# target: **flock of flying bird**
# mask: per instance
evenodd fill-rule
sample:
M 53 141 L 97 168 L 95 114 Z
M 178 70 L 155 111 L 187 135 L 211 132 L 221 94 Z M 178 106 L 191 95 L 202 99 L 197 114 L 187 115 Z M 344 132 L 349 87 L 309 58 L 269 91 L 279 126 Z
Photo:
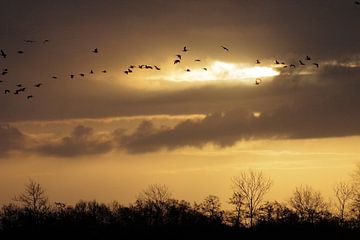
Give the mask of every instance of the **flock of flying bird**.
M 274 63 L 277 66 L 284 68 L 296 68 L 297 66 L 295 63 L 287 64 L 284 62 L 280 62 L 277 60 L 275 60 Z M 161 68 L 155 65 L 153 66 L 145 64 L 143 64 L 137 66 L 140 69 L 152 69 L 161 70 Z M 304 60 L 298 60 L 299 64 L 299 66 L 303 66 L 307 65 L 307 62 L 311 61 L 311 57 L 307 56 L 306 56 Z M 133 73 L 136 66 L 136 65 L 131 65 L 123 72 L 127 75 Z M 180 64 L 183 58 L 183 55 L 179 54 L 175 55 L 176 59 L 173 62 L 174 65 Z M 220 46 L 224 51 L 228 52 L 230 51 L 228 47 L 222 45 Z M 256 78 L 255 83 L 255 85 L 259 85 L 261 83 L 261 79 L 260 78 Z M 187 46 L 184 46 L 182 50 L 183 53 L 190 51 Z M 315 62 L 310 63 L 313 65 L 317 68 L 319 68 L 319 64 Z M 257 59 L 255 64 L 261 64 L 261 60 Z M 187 68 L 184 70 L 187 72 L 191 72 L 191 69 Z M 201 62 L 201 59 L 194 59 L 195 62 Z M 209 69 L 206 67 L 202 67 L 203 70 L 206 71 Z
M 156 65 L 140 64 L 142 65 L 130 65 L 124 72 L 126 75 L 130 74 L 134 72 L 135 68 L 143 69 L 147 69 L 160 71 L 162 69 Z M 26 91 L 29 89 L 20 83 L 15 85 L 15 89 L 12 91 L 9 89 L 2 90 L 4 94 L 9 94 L 14 93 L 12 94 L 18 95 Z M 276 59 L 273 63 L 277 66 L 284 68 L 297 68 L 296 64 L 292 63 L 288 65 L 284 62 L 280 62 Z M 184 56 L 180 54 L 175 54 L 176 58 L 173 62 L 174 66 L 180 64 Z M 308 56 L 303 60 L 298 60 L 300 66 L 308 65 L 306 64 L 312 59 Z M 6 54 L 5 50 L 1 49 L 0 52 L 0 56 L 5 59 L 7 58 L 7 54 Z M 8 68 L 3 68 L 1 74 L 3 77 L 9 73 Z M 263 81 L 259 78 L 255 78 L 255 85 L 259 85 Z M 100 52 L 98 48 L 96 48 L 90 51 L 96 55 Z M 44 83 L 37 83 L 32 86 L 39 89 Z M 222 45 L 220 46 L 224 51 L 228 52 L 230 51 L 228 47 Z M 182 51 L 185 55 L 189 50 L 187 46 L 184 46 Z M 31 40 L 26 40 L 23 42 L 31 44 L 37 41 Z M 310 63 L 318 68 L 319 68 L 319 64 L 315 62 Z M 75 78 L 76 74 L 68 74 L 71 79 Z M 27 95 L 27 99 L 30 99 L 34 97 L 32 94 Z M 79 73 L 78 75 L 81 77 L 85 77 L 85 73 Z M 261 62 L 258 58 L 256 61 L 256 65 L 261 64 Z M 19 54 L 24 54 L 24 51 L 20 50 L 16 52 Z M 50 41 L 46 39 L 41 42 L 44 44 Z M 190 73 L 191 69 L 187 68 L 186 67 L 185 71 Z M 202 70 L 206 71 L 209 69 L 206 67 L 202 67 Z M 201 62 L 201 59 L 194 59 L 195 62 Z M 89 74 L 94 74 L 94 72 L 91 68 Z M 102 73 L 107 73 L 107 70 L 103 70 Z M 57 76 L 52 76 L 53 79 L 57 79 Z M 0 84 L 3 83 L 3 80 L 0 80 Z
M 5 89 L 3 90 L 3 94 L 9 94 L 13 93 L 14 95 L 18 95 L 22 93 L 23 93 L 29 89 L 29 87 L 25 87 L 22 83 L 19 83 L 15 85 L 15 89 L 13 91 L 9 89 Z M 8 55 L 7 54 L 5 50 L 1 49 L 0 50 L 0 56 L 4 59 L 6 59 Z M 4 68 L 1 72 L 1 76 L 4 78 L 9 72 L 8 68 Z M 25 43 L 30 44 L 36 43 L 38 41 L 32 40 L 24 40 Z M 32 85 L 35 88 L 39 88 L 44 84 L 42 83 L 37 83 Z M 28 94 L 26 98 L 30 99 L 34 98 L 34 95 L 30 94 Z M 42 41 L 40 41 L 44 44 L 48 43 L 51 40 L 46 39 Z M 91 51 L 94 53 L 99 53 L 98 47 Z M 17 53 L 20 54 L 24 54 L 24 50 L 18 50 Z M 74 74 L 69 74 L 69 76 L 72 80 L 76 75 Z M 85 77 L 85 73 L 80 73 L 79 76 L 84 77 Z M 94 74 L 94 71 L 91 69 L 89 73 L 90 74 Z M 58 77 L 56 76 L 52 76 L 53 79 L 58 79 Z M 107 73 L 107 70 L 103 70 L 102 73 Z M 0 84 L 4 82 L 3 80 L 0 80 Z

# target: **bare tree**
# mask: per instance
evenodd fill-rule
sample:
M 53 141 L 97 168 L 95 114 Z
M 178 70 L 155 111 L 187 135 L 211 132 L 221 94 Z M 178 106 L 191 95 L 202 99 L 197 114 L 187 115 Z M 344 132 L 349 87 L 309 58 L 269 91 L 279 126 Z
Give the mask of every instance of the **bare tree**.
M 199 206 L 200 209 L 202 213 L 211 219 L 211 220 L 216 221 L 221 223 L 223 219 L 224 211 L 221 210 L 221 205 L 219 197 L 212 195 L 208 195 Z
M 354 186 L 351 184 L 344 182 L 339 182 L 339 183 L 335 185 L 333 190 L 337 201 L 336 200 L 336 205 L 335 205 L 337 209 L 339 214 L 339 218 L 344 221 L 346 208 L 349 203 L 351 200 L 354 194 Z
M 290 205 L 297 213 L 301 220 L 305 221 L 309 221 L 313 223 L 323 215 L 329 211 L 327 211 L 328 207 L 324 201 L 322 197 L 320 192 L 314 190 L 309 186 L 301 187 L 296 188 L 292 196 L 289 201 Z
M 29 209 L 35 212 L 41 212 L 48 209 L 48 198 L 45 189 L 38 183 L 31 179 L 29 179 L 29 182 L 25 187 L 24 193 L 20 194 L 19 195 L 14 197 L 14 200 L 21 203 L 24 207 Z
M 236 192 L 233 192 L 233 194 L 231 198 L 229 199 L 229 203 L 235 206 L 234 212 L 235 216 L 234 217 L 235 226 L 238 227 L 240 227 L 241 219 L 243 211 L 244 201 L 243 197 L 240 193 Z
M 254 219 L 266 193 L 271 189 L 272 183 L 271 179 L 265 177 L 261 171 L 257 172 L 252 170 L 247 171 L 249 172 L 243 172 L 238 176 L 234 177 L 232 180 L 233 184 L 233 188 L 234 194 L 237 194 L 239 198 L 241 196 L 250 220 L 250 226 L 252 227 L 254 223 Z
M 143 192 L 139 195 L 139 199 L 141 199 L 146 202 L 151 202 L 157 204 L 161 204 L 165 203 L 170 199 L 172 195 L 169 189 L 166 185 L 154 184 L 147 186 L 147 189 L 143 190 Z
M 164 220 L 164 216 L 166 215 L 168 206 L 171 199 L 171 193 L 169 189 L 166 185 L 154 184 L 149 186 L 140 193 L 136 201 L 135 205 L 140 209 L 147 215 L 148 223 L 152 225 L 162 224 Z

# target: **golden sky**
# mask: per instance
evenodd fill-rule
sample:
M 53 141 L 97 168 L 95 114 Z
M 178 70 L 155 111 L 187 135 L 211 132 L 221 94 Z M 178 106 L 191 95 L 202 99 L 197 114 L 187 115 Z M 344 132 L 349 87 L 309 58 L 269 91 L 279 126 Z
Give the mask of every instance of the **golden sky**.
M 1 72 L 8 68 L 8 73 L 0 75 L 0 203 L 7 203 L 22 189 L 28 178 L 36 179 L 47 189 L 52 200 L 73 203 L 80 199 L 89 200 L 131 202 L 142 189 L 153 183 L 167 184 L 173 191 L 175 197 L 192 201 L 199 201 L 209 194 L 219 195 L 225 205 L 231 194 L 231 177 L 247 169 L 260 169 L 274 180 L 274 186 L 268 195 L 269 199 L 287 200 L 295 186 L 310 184 L 330 198 L 333 185 L 337 182 L 347 180 L 359 159 L 360 114 L 358 109 L 360 80 L 360 35 L 356 25 L 360 16 L 352 1 L 239 1 L 192 0 L 180 1 L 153 0 L 149 1 L 36 1 L 30 2 L 15 0 L 2 3 L 0 48 L 7 54 L 7 58 L 0 57 Z M 162 70 L 146 70 L 136 67 L 141 64 L 156 65 Z M 24 93 L 13 94 L 18 83 L 27 88 Z M 136 66 L 131 74 L 124 74 L 131 64 Z M 182 55 L 181 63 L 174 64 L 178 54 Z M 37 42 L 27 44 L 24 40 L 33 40 Z M 40 88 L 33 87 L 38 83 L 43 83 Z M 184 45 L 189 52 L 182 52 Z M 11 94 L 3 94 L 7 88 Z M 100 53 L 92 52 L 97 47 Z M 255 84 L 259 77 L 262 83 Z

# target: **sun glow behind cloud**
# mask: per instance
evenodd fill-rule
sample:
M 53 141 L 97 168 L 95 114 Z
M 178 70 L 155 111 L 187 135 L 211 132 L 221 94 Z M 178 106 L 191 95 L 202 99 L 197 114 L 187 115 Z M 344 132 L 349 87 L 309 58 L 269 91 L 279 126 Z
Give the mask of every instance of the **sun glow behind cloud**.
M 240 81 L 245 83 L 249 83 L 253 84 L 253 80 L 257 78 L 261 78 L 272 77 L 279 75 L 280 73 L 271 67 L 265 66 L 254 66 L 242 64 L 230 63 L 219 61 L 215 61 L 210 64 L 206 64 L 206 70 L 202 67 L 193 68 L 189 67 L 190 72 L 185 71 L 185 69 L 179 69 L 168 72 L 164 69 L 165 74 L 161 75 L 153 76 L 147 78 L 150 79 L 161 79 L 171 81 L 186 82 L 209 81 Z

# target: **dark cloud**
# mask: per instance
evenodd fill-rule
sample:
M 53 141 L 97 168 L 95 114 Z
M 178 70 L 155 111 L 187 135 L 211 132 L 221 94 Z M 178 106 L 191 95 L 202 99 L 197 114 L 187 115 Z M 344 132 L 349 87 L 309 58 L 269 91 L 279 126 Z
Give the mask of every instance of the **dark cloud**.
M 17 129 L 9 125 L 4 124 L 0 124 L 0 157 L 2 157 L 6 156 L 9 152 L 19 150 L 23 150 L 25 146 L 27 137 Z
M 269 138 L 280 139 L 294 139 L 317 138 L 351 136 L 360 134 L 360 112 L 354 108 L 354 104 L 360 102 L 358 91 L 360 84 L 360 67 L 350 67 L 328 66 L 318 74 L 310 75 L 279 76 L 274 82 L 264 87 L 281 97 L 274 108 L 265 104 L 260 117 L 255 117 L 249 109 L 240 108 L 209 114 L 203 120 L 197 121 L 187 120 L 170 129 L 156 130 L 150 123 L 145 122 L 133 133 L 123 137 L 120 145 L 131 153 L 140 153 L 165 149 L 170 150 L 186 146 L 201 147 L 208 143 L 212 143 L 221 147 L 233 146 L 238 141 L 253 139 L 265 139 Z M 263 101 L 268 101 L 268 97 L 264 96 Z
M 107 140 L 106 137 L 94 133 L 93 129 L 88 127 L 83 126 L 79 126 L 75 127 L 70 135 L 61 139 L 60 141 L 54 143 L 46 144 L 42 144 L 34 149 L 32 150 L 40 154 L 61 157 L 74 157 L 88 155 L 93 155 L 105 153 L 112 149 L 111 141 Z

